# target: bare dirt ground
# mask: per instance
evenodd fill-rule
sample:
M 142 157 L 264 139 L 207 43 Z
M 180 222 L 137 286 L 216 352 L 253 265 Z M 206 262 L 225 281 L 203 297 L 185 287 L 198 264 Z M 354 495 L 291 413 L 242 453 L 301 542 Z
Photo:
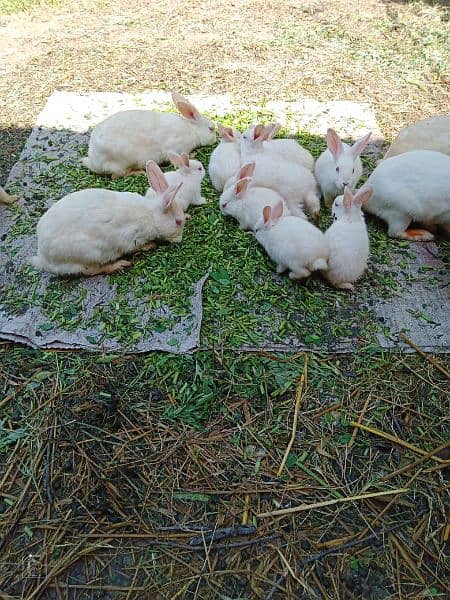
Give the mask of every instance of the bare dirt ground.
M 241 354 L 219 349 L 178 357 L 156 353 L 136 357 L 36 351 L 0 342 L 0 598 L 10 599 L 254 599 L 409 599 L 447 597 L 446 545 L 450 536 L 448 508 L 448 374 L 444 358 L 384 352 L 368 346 L 349 356 Z M 0 184 L 4 181 L 48 95 L 56 88 L 74 91 L 139 91 L 174 88 L 186 93 L 233 93 L 239 98 L 261 104 L 270 99 L 294 100 L 301 95 L 323 100 L 344 99 L 371 101 L 383 132 L 389 140 L 406 122 L 449 110 L 449 3 L 360 0 L 243 1 L 191 3 L 70 0 L 57 7 L 41 6 L 25 13 L 0 14 Z M 284 467 L 280 468 L 291 436 L 294 441 Z M 300 415 L 297 432 L 293 431 L 296 404 Z

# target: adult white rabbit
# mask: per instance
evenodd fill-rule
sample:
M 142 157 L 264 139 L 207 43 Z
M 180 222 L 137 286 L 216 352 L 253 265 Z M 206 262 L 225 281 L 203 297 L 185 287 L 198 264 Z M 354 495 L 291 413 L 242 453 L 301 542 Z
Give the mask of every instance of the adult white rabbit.
M 413 241 L 429 241 L 435 238 L 431 232 L 425 229 L 407 229 L 412 222 L 425 225 L 440 225 L 450 233 L 450 157 L 443 153 L 427 150 L 417 150 L 404 153 L 382 161 L 369 177 L 368 182 L 373 187 L 373 195 L 365 205 L 366 210 L 384 220 L 388 225 L 388 233 L 391 237 Z
M 212 184 L 217 191 L 222 191 L 227 180 L 234 175 L 239 168 L 241 163 L 240 148 L 240 140 L 241 136 L 240 132 L 230 127 L 225 127 L 219 123 L 218 129 L 221 140 L 217 147 L 213 151 L 210 158 L 208 169 L 209 174 Z
M 201 196 L 201 183 L 205 173 L 205 169 L 200 161 L 190 159 L 187 153 L 178 154 L 174 152 L 168 152 L 168 157 L 170 161 L 174 166 L 178 167 L 176 171 L 169 171 L 165 173 L 166 180 L 169 186 L 175 186 L 181 183 L 183 184 L 180 190 L 177 194 L 176 201 L 177 205 L 185 211 L 191 204 L 197 206 L 205 204 L 207 200 Z
M 343 195 L 339 196 L 333 202 L 332 210 L 335 221 L 325 232 L 325 238 L 328 244 L 329 250 L 328 270 L 323 273 L 327 280 L 336 288 L 354 290 L 354 284 L 366 270 L 369 253 L 369 239 L 363 213 L 361 209 L 362 204 L 368 201 L 372 193 L 372 187 L 365 186 L 354 194 L 346 187 Z
M 313 174 L 307 169 L 297 163 L 287 161 L 274 154 L 259 153 L 253 149 L 252 139 L 241 137 L 241 159 L 243 164 L 255 163 L 254 173 L 248 175 L 253 177 L 254 185 L 266 187 L 278 192 L 284 199 L 291 214 L 303 217 L 305 208 L 310 216 L 315 219 L 320 211 L 320 199 L 318 193 L 317 184 Z M 258 135 L 259 126 L 255 126 Z M 239 179 L 243 178 L 242 174 Z
M 322 192 L 326 206 L 330 206 L 335 198 L 343 193 L 345 186 L 353 191 L 362 174 L 362 163 L 360 157 L 368 142 L 371 135 L 370 132 L 356 142 L 351 146 L 341 141 L 338 135 L 332 128 L 327 129 L 327 149 L 320 155 L 315 164 L 314 172 Z
M 12 204 L 16 199 L 15 197 L 10 195 L 0 186 L 0 203 L 8 204 Z
M 288 270 L 290 279 L 299 279 L 307 277 L 314 271 L 326 269 L 329 253 L 328 247 L 323 233 L 316 227 L 306 220 L 295 216 L 283 216 L 283 204 L 281 200 L 273 209 L 269 206 L 264 207 L 262 217 L 254 229 L 256 238 L 264 248 L 271 259 L 277 265 L 276 270 L 278 274 Z
M 283 215 L 290 214 L 281 196 L 276 192 L 270 189 L 251 185 L 253 180 L 249 177 L 245 177 L 232 185 L 227 186 L 220 197 L 220 210 L 224 215 L 232 217 L 238 221 L 240 229 L 247 230 L 252 230 L 255 226 L 262 216 L 263 207 L 267 205 L 273 208 L 281 201 L 283 204 Z
M 214 123 L 202 116 L 188 100 L 176 92 L 172 92 L 172 98 L 180 114 L 145 110 L 128 110 L 115 113 L 95 126 L 90 136 L 88 156 L 82 159 L 83 164 L 93 172 L 101 174 L 111 174 L 115 176 L 123 176 L 137 170 L 142 170 L 150 159 L 160 164 L 167 161 L 167 151 L 174 151 L 178 153 L 189 152 L 197 147 L 214 143 L 216 139 Z
M 250 158 L 253 153 L 261 153 L 268 154 L 283 160 L 297 164 L 307 169 L 312 172 L 314 168 L 314 159 L 310 152 L 301 146 L 296 140 L 289 138 L 272 139 L 282 126 L 278 122 L 267 126 L 261 125 L 252 126 L 242 134 L 242 138 L 246 140 L 245 158 Z
M 178 207 L 174 198 L 181 184 L 169 188 L 163 174 L 155 162 L 149 161 L 147 165 L 148 179 L 154 190 L 149 190 L 145 197 L 135 193 L 117 192 L 105 189 L 87 189 L 69 194 L 51 206 L 38 222 L 37 228 L 38 248 L 37 255 L 31 258 L 30 262 L 38 269 L 61 275 L 70 274 L 93 275 L 118 271 L 131 265 L 128 260 L 117 260 L 124 255 L 155 247 L 154 240 L 158 239 L 173 242 L 181 242 L 185 218 L 183 210 Z
M 385 159 L 410 151 L 417 150 L 432 150 L 441 152 L 450 156 L 450 116 L 444 115 L 440 115 L 419 121 L 404 128 L 400 131 L 387 152 L 384 158 Z

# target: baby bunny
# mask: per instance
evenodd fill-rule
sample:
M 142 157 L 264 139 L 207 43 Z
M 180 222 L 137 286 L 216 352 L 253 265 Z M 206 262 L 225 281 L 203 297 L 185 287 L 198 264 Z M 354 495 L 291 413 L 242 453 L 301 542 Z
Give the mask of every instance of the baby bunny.
M 391 237 L 413 241 L 429 241 L 435 238 L 427 229 L 407 229 L 412 222 L 428 225 L 440 225 L 450 234 L 450 157 L 443 153 L 427 150 L 417 150 L 404 153 L 382 161 L 371 174 L 368 180 L 373 189 L 373 194 L 365 207 L 367 211 L 383 219 L 388 225 L 388 233 Z
M 222 191 L 226 182 L 239 168 L 241 163 L 240 158 L 240 143 L 241 133 L 230 127 L 225 127 L 219 124 L 218 129 L 221 140 L 219 144 L 214 150 L 211 155 L 208 170 L 212 184 L 217 191 Z
M 283 211 L 283 205 L 280 201 L 273 209 L 269 206 L 264 207 L 262 217 L 256 225 L 254 229 L 257 240 L 262 245 L 273 262 L 277 264 L 276 270 L 278 274 L 288 269 L 290 279 L 298 279 L 308 277 L 312 271 L 327 269 L 327 264 L 329 253 L 328 247 L 323 234 L 319 229 L 306 220 L 293 216 L 282 217 Z
M 322 192 L 326 206 L 330 207 L 336 196 L 343 194 L 344 188 L 347 186 L 353 191 L 362 174 L 362 165 L 360 157 L 368 142 L 371 135 L 370 132 L 363 137 L 351 146 L 341 141 L 337 134 L 332 128 L 327 129 L 327 143 L 328 149 L 323 152 L 316 161 L 314 172 Z
M 297 164 L 307 169 L 312 172 L 314 168 L 314 159 L 310 152 L 301 146 L 296 140 L 287 138 L 272 139 L 282 126 L 278 122 L 267 126 L 259 125 L 251 127 L 244 132 L 242 136 L 246 141 L 246 147 L 244 151 L 245 156 L 248 157 L 254 152 L 268 154 L 283 160 Z
M 303 208 L 305 207 L 311 217 L 317 218 L 320 208 L 320 200 L 318 195 L 317 184 L 313 174 L 307 169 L 299 164 L 287 161 L 272 153 L 261 153 L 254 149 L 252 137 L 242 135 L 241 142 L 241 159 L 243 163 L 255 162 L 255 167 L 253 177 L 254 185 L 269 188 L 279 193 L 284 199 L 291 214 L 300 217 L 304 217 Z M 265 127 L 258 125 L 253 128 L 253 137 L 258 138 L 260 133 Z
M 354 290 L 353 283 L 359 279 L 366 269 L 369 252 L 369 240 L 366 226 L 361 208 L 362 204 L 368 200 L 372 194 L 371 186 L 364 186 L 355 195 L 346 187 L 343 195 L 337 197 L 333 202 L 332 210 L 335 221 L 324 234 L 329 247 L 328 270 L 323 273 L 327 280 L 336 288 Z
M 13 204 L 11 203 L 15 202 L 16 198 L 6 193 L 6 192 L 0 185 L 0 203 L 9 204 Z
M 113 273 L 131 265 L 128 260 L 118 260 L 121 256 L 155 247 L 153 240 L 159 239 L 174 242 L 181 242 L 185 218 L 183 210 L 178 207 L 174 199 L 180 185 L 169 187 L 161 171 L 156 163 L 150 160 L 147 164 L 148 179 L 154 190 L 149 190 L 144 198 L 137 193 L 117 192 L 105 189 L 86 189 L 69 194 L 51 206 L 38 222 L 37 228 L 38 248 L 37 255 L 30 259 L 31 264 L 41 270 L 61 275 L 84 275 L 88 276 L 104 273 Z
M 176 171 L 170 171 L 165 173 L 165 178 L 169 186 L 175 186 L 181 183 L 183 184 L 180 190 L 177 194 L 176 204 L 185 211 L 186 211 L 190 204 L 198 206 L 207 203 L 206 199 L 201 196 L 201 183 L 205 173 L 202 163 L 196 160 L 190 160 L 188 154 L 184 153 L 180 155 L 174 152 L 168 152 L 168 157 L 171 163 L 178 168 Z
M 390 147 L 384 158 L 385 159 L 410 151 L 417 150 L 432 150 L 441 152 L 450 156 L 450 116 L 442 115 L 441 115 L 418 121 L 409 126 L 402 129 L 397 136 Z
M 107 173 L 119 177 L 144 168 L 148 159 L 161 163 L 167 161 L 167 151 L 174 151 L 178 153 L 189 152 L 199 146 L 213 144 L 216 139 L 214 123 L 202 116 L 188 100 L 176 92 L 172 92 L 172 98 L 180 114 L 159 112 L 147 110 L 128 110 L 115 113 L 95 126 L 90 136 L 88 156 L 82 160 L 83 164 L 93 172 L 101 174 Z
M 283 215 L 290 214 L 281 196 L 276 192 L 270 189 L 250 185 L 252 181 L 251 177 L 245 177 L 226 187 L 220 198 L 220 210 L 224 215 L 232 217 L 238 221 L 240 229 L 245 230 L 251 230 L 261 218 L 263 207 L 267 205 L 273 208 L 281 201 L 283 205 Z

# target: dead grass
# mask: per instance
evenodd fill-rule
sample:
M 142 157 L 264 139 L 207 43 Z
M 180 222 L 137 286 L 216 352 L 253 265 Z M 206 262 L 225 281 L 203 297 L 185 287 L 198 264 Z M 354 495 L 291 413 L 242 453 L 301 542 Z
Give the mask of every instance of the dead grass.
M 425 359 L 370 352 L 358 357 L 324 358 L 310 355 L 300 397 L 298 427 L 281 473 L 277 475 L 292 433 L 296 390 L 307 359 L 304 354 L 290 357 L 200 353 L 180 358 L 155 354 L 133 358 L 37 352 L 2 346 L 2 409 L 4 417 L 0 438 L 2 459 L 1 498 L 0 588 L 12 598 L 128 598 L 341 598 L 432 597 L 449 591 L 445 570 L 445 542 L 448 537 L 446 506 L 448 498 L 448 379 Z M 197 426 L 191 427 L 190 407 L 196 401 Z M 370 427 L 368 431 L 356 429 L 353 423 Z M 294 511 L 300 505 L 312 505 L 301 512 Z M 362 497 L 346 503 L 347 496 Z

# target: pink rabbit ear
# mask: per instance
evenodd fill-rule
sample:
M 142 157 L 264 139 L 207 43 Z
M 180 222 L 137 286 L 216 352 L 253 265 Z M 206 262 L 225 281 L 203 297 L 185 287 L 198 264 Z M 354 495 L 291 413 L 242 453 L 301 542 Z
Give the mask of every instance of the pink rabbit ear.
M 157 193 L 161 193 L 167 190 L 168 186 L 167 182 L 163 173 L 155 161 L 149 160 L 146 164 L 146 170 L 148 181 L 151 186 Z
M 344 190 L 344 196 L 343 205 L 346 209 L 350 208 L 354 199 L 354 197 L 350 189 L 346 186 Z
M 220 124 L 218 124 L 219 137 L 220 135 L 221 139 L 223 139 L 229 141 L 235 141 L 235 137 L 233 129 L 230 127 L 226 127 Z
M 265 126 L 260 124 L 259 124 L 254 127 L 253 132 L 253 137 L 254 141 L 259 141 L 264 140 L 265 132 Z
M 342 143 L 339 137 L 335 131 L 331 127 L 327 131 L 327 145 L 329 150 L 336 159 L 341 153 L 343 149 Z
M 275 124 L 271 124 L 265 128 L 265 132 L 264 141 L 268 141 L 274 138 L 281 128 L 281 124 L 277 123 L 273 123 Z
M 181 161 L 183 166 L 187 168 L 189 167 L 189 163 L 190 163 L 189 159 L 189 155 L 186 153 L 182 153 L 181 156 Z
M 354 143 L 351 148 L 353 156 L 356 157 L 360 155 L 364 150 L 366 147 L 371 136 L 371 132 L 370 132 L 364 136 Z
M 270 206 L 265 206 L 263 209 L 263 220 L 265 225 L 267 225 L 269 222 L 271 218 L 271 216 L 272 210 Z
M 172 164 L 174 166 L 179 167 L 183 165 L 182 158 L 182 156 L 177 153 L 172 151 L 168 151 L 167 153 L 167 157 Z
M 245 177 L 247 178 L 241 179 L 235 184 L 235 194 L 237 198 L 240 198 L 247 190 L 250 183 L 251 179 L 250 177 Z
M 163 199 L 164 211 L 165 212 L 169 209 L 178 191 L 183 184 L 181 181 L 180 183 L 167 188 L 163 195 Z
M 255 162 L 249 162 L 251 163 L 247 163 L 241 167 L 241 168 L 238 175 L 238 179 L 243 179 L 247 177 L 252 177 L 256 166 Z
M 177 92 L 172 91 L 172 97 L 173 101 L 178 110 L 183 117 L 191 121 L 198 121 L 201 117 L 200 113 L 197 110 L 187 99 Z
M 368 185 L 364 185 L 359 191 L 357 191 L 353 198 L 353 204 L 357 204 L 361 205 L 368 201 L 372 195 L 373 194 L 373 190 L 372 186 Z
M 280 200 L 275 206 L 272 210 L 272 220 L 274 224 L 282 217 L 283 213 L 283 202 Z

